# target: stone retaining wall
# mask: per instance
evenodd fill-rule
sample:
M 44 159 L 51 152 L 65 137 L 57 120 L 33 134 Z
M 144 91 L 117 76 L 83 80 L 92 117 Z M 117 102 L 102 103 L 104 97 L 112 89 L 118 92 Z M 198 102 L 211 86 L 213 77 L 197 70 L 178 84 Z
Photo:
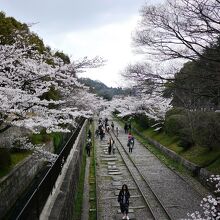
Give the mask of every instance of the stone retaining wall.
M 13 143 L 16 138 L 26 136 L 30 134 L 31 133 L 30 130 L 27 129 L 23 127 L 19 127 L 13 126 L 11 127 L 2 133 L 0 133 L 0 147 L 5 148 L 9 148 L 13 147 Z
M 7 212 L 13 205 L 26 188 L 31 182 L 35 176 L 42 167 L 44 164 L 44 162 L 35 159 L 31 156 L 27 157 L 22 163 L 18 164 L 9 174 L 1 179 L 0 180 L 0 219 L 4 218 L 3 217 Z
M 79 179 L 83 155 L 83 148 L 85 144 L 86 140 L 86 130 L 87 120 L 83 126 L 81 130 L 66 162 L 64 165 L 60 179 L 57 181 L 61 183 L 56 183 L 57 187 L 54 191 L 52 196 L 48 198 L 47 204 L 45 206 L 40 219 L 48 219 L 53 220 L 57 219 L 62 220 L 72 219 L 74 215 L 74 199 L 76 192 Z M 51 207 L 51 204 L 53 204 L 49 214 L 47 213 L 49 212 L 46 206 Z

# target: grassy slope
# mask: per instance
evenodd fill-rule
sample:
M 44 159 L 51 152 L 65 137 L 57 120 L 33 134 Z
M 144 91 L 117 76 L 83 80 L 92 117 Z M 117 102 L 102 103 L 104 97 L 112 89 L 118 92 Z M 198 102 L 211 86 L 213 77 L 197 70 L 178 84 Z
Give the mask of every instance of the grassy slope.
M 76 195 L 74 201 L 74 215 L 73 220 L 79 220 L 81 217 L 83 201 L 83 197 L 84 183 L 85 174 L 86 162 L 86 157 L 85 146 L 83 146 L 83 156 L 81 169 L 80 174 L 79 183 L 78 183 Z
M 8 167 L 4 169 L 0 169 L 0 178 L 8 174 L 17 164 L 23 160 L 32 153 L 30 152 L 23 152 L 19 153 L 18 152 L 14 153 L 11 153 L 11 163 L 10 167 Z

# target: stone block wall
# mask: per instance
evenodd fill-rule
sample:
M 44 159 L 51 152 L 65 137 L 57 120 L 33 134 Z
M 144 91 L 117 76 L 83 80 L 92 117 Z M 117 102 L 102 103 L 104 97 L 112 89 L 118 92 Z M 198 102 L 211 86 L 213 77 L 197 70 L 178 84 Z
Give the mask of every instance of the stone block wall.
M 44 164 L 44 162 L 35 159 L 31 156 L 27 157 L 22 163 L 18 164 L 9 174 L 1 179 L 0 180 L 0 219 L 4 218 L 3 217 L 7 212 L 13 205 L 26 188 L 31 182 L 35 176 L 42 167 Z
M 5 148 L 11 148 L 12 146 L 12 144 L 16 138 L 20 137 L 25 136 L 31 133 L 30 130 L 26 129 L 27 128 L 12 126 L 14 127 L 11 127 L 2 133 L 0 133 L 0 147 Z

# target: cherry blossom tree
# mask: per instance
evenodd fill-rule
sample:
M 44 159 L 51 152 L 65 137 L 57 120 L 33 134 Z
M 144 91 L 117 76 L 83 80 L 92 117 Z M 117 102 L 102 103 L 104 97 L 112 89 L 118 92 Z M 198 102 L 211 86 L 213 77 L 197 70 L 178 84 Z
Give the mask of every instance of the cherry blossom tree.
M 211 195 L 206 196 L 208 197 L 203 198 L 203 199 L 200 204 L 203 210 L 203 213 L 196 211 L 194 213 L 190 213 L 187 215 L 191 218 L 189 219 L 198 220 L 219 220 L 220 218 L 220 197 L 215 197 Z M 211 176 L 207 181 L 211 182 L 211 183 L 215 184 L 215 193 L 218 193 L 219 195 L 220 189 L 220 175 L 211 175 Z
M 62 128 L 61 124 L 70 123 L 75 124 L 75 118 L 92 112 L 84 110 L 90 110 L 89 103 L 93 103 L 93 99 L 96 100 L 96 96 L 89 94 L 86 90 L 86 88 L 77 81 L 76 73 L 82 71 L 86 68 L 94 68 L 103 64 L 103 60 L 97 57 L 91 60 L 86 57 L 81 60 L 69 64 L 65 64 L 60 58 L 54 56 L 48 52 L 40 53 L 35 49 L 34 45 L 26 45 L 22 43 L 22 38 L 17 34 L 15 43 L 11 45 L 0 45 L 0 96 L 1 104 L 0 108 L 1 118 L 1 128 L 0 132 L 4 132 L 8 128 L 13 125 L 26 127 L 30 129 L 34 132 L 38 132 L 40 127 L 46 127 L 48 132 L 55 131 L 68 131 Z M 66 96 L 74 96 L 76 101 L 82 92 L 84 95 L 85 101 L 87 96 L 89 96 L 91 102 L 87 102 L 87 108 L 82 108 L 80 102 L 71 105 L 71 107 L 68 107 L 68 103 L 65 99 Z M 44 95 L 49 92 L 52 88 L 60 93 L 60 97 L 58 100 L 44 99 Z M 81 92 L 73 94 L 74 89 L 81 90 Z
M 123 117 L 129 115 L 140 114 L 144 114 L 148 117 L 155 120 L 156 121 L 163 121 L 165 116 L 166 111 L 172 106 L 169 105 L 170 101 L 170 100 L 162 97 L 157 94 L 139 94 L 139 96 L 129 96 L 125 97 L 115 98 L 110 102 L 109 110 L 113 111 L 116 110 L 121 113 L 118 114 L 119 117 Z

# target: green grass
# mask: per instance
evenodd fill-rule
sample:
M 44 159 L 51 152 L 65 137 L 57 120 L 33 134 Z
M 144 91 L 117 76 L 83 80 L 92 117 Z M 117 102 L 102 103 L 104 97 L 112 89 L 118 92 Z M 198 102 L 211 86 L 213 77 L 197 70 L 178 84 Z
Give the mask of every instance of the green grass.
M 12 165 L 13 167 L 19 163 L 19 162 L 23 161 L 26 157 L 30 155 L 32 153 L 29 151 L 25 152 L 21 152 L 11 153 L 11 157 Z
M 149 137 L 157 141 L 163 145 L 169 147 L 169 149 L 170 149 L 176 152 L 177 153 L 179 153 L 183 151 L 184 150 L 183 148 L 178 146 L 178 141 L 177 137 L 173 136 L 174 137 L 171 137 L 167 135 L 163 132 L 157 133 L 159 132 L 155 132 L 152 128 L 150 128 L 146 130 L 141 132 L 143 136 Z
M 49 142 L 49 141 L 53 140 L 54 149 L 54 153 L 59 153 L 61 149 L 63 146 L 63 134 L 59 132 L 54 132 L 50 134 L 47 134 L 45 130 L 42 130 L 40 134 L 32 134 L 30 137 L 31 142 L 35 145 Z
M 220 174 L 220 158 L 218 159 L 210 165 L 206 168 L 216 174 Z
M 8 167 L 0 169 L 0 178 L 4 177 L 5 176 L 10 172 L 12 168 L 11 167 Z
M 83 202 L 83 196 L 84 184 L 85 172 L 86 162 L 86 158 L 85 145 L 83 148 L 83 156 L 81 170 L 80 172 L 79 183 L 78 183 L 76 195 L 74 201 L 74 215 L 73 220 L 77 220 L 81 219 L 82 208 Z
M 199 165 L 200 166 L 205 167 L 210 165 L 208 164 L 211 164 L 217 159 L 220 157 L 220 149 L 218 149 L 211 151 L 208 149 L 203 147 L 195 146 L 182 153 L 181 152 L 181 157 L 182 156 L 187 159 Z
M 11 165 L 7 167 L 3 168 L 5 169 L 0 169 L 0 178 L 1 178 L 9 173 L 16 165 L 22 161 L 32 153 L 29 151 L 26 152 L 16 152 L 10 153 L 11 161 Z
M 51 134 L 53 138 L 54 151 L 55 153 L 59 153 L 59 152 L 63 146 L 62 144 L 63 142 L 63 134 L 59 132 L 55 132 Z
M 30 137 L 30 139 L 33 145 L 34 143 L 35 145 L 44 143 L 50 141 L 52 138 L 51 134 L 39 133 L 41 134 L 32 134 Z

